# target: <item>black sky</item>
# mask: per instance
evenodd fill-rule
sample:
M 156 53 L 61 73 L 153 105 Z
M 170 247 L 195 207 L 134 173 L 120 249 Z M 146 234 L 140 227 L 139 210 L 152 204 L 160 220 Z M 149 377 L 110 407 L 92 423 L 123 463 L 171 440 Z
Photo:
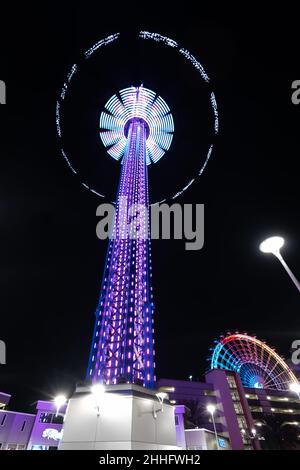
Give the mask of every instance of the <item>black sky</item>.
M 0 78 L 7 83 L 7 105 L 0 107 L 1 266 L 0 270 L 1 316 L 0 338 L 7 343 L 7 365 L 0 368 L 0 390 L 14 395 L 13 408 L 26 410 L 35 400 L 50 397 L 60 391 L 71 392 L 76 382 L 84 378 L 107 244 L 96 239 L 96 207 L 101 201 L 83 188 L 70 172 L 59 154 L 55 125 L 55 101 L 67 71 L 81 52 L 106 35 L 118 30 L 149 29 L 176 39 L 199 58 L 212 78 L 220 113 L 220 134 L 212 157 L 203 175 L 181 199 L 180 203 L 205 203 L 205 247 L 199 252 L 185 251 L 183 241 L 153 241 L 153 282 L 156 309 L 155 320 L 157 377 L 185 378 L 191 374 L 200 378 L 207 366 L 206 357 L 213 339 L 229 330 L 246 331 L 264 339 L 288 358 L 291 342 L 299 337 L 299 295 L 277 261 L 258 252 L 258 244 L 266 236 L 276 233 L 286 237 L 285 258 L 296 275 L 300 276 L 299 165 L 299 128 L 300 108 L 291 103 L 291 82 L 299 78 L 296 17 L 279 23 L 241 17 L 238 21 L 205 19 L 196 13 L 176 15 L 172 21 L 154 18 L 125 22 L 100 9 L 67 8 L 43 5 L 41 11 L 19 11 L 18 16 L 7 15 L 7 27 L 1 31 Z M 181 84 L 177 76 L 170 78 L 171 96 Z M 192 107 L 187 119 L 195 125 L 199 114 Z M 167 81 L 162 77 L 161 81 L 167 92 Z M 171 166 L 170 178 L 177 167 Z

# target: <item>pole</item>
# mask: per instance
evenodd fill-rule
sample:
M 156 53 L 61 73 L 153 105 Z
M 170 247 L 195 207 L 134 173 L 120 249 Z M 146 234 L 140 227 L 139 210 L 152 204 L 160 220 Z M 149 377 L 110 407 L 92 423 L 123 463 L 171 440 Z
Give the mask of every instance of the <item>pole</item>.
M 300 293 L 300 284 L 292 272 L 283 258 L 279 250 L 275 252 L 274 253 L 274 254 L 280 262 L 288 274 L 290 278 L 293 282 Z
M 214 417 L 214 413 L 211 413 L 213 424 L 214 429 L 215 437 L 217 448 L 217 450 L 221 450 L 219 448 L 219 445 L 217 433 L 215 423 Z

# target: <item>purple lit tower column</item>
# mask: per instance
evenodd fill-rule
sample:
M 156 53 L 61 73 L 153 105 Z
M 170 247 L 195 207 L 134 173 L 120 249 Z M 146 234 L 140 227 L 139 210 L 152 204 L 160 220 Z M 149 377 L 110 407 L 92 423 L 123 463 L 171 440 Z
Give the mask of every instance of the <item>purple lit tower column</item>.
M 169 109 L 163 100 L 154 93 L 142 87 L 131 88 L 120 91 L 121 101 L 115 94 L 106 105 L 107 113 L 102 113 L 100 121 L 107 131 L 100 133 L 104 145 L 109 146 L 108 153 L 116 159 L 122 159 L 122 167 L 115 209 L 115 216 L 112 233 L 109 243 L 94 331 L 87 374 L 87 378 L 94 383 L 98 381 L 107 384 L 114 384 L 123 382 L 141 384 L 152 389 L 155 383 L 154 366 L 153 312 L 154 308 L 151 290 L 151 264 L 150 243 L 148 177 L 147 164 L 157 161 L 162 156 L 172 139 L 172 125 L 162 130 L 162 122 L 173 122 Z

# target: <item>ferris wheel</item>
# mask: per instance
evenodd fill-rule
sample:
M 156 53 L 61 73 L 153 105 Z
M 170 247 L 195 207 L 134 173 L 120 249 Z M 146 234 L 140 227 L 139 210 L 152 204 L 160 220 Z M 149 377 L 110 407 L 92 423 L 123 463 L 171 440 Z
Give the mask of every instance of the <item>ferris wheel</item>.
M 212 350 L 210 361 L 210 365 L 211 369 L 222 369 L 237 372 L 240 376 L 244 386 L 250 388 L 258 388 L 284 390 L 288 390 L 293 383 L 298 383 L 297 378 L 279 354 L 272 348 L 262 341 L 253 336 L 237 333 L 231 334 L 218 340 Z

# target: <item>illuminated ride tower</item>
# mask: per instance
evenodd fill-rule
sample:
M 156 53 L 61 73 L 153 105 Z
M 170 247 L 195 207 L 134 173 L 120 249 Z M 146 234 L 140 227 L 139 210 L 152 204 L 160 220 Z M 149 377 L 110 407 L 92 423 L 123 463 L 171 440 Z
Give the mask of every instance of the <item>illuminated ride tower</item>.
M 178 449 L 173 405 L 167 400 L 167 393 L 155 389 L 153 335 L 153 306 L 151 290 L 150 230 L 148 212 L 149 204 L 147 167 L 152 162 L 157 162 L 171 145 L 174 127 L 171 113 L 165 102 L 153 92 L 141 86 L 137 88 L 132 87 L 122 90 L 108 101 L 100 117 L 100 136 L 110 155 L 122 163 L 121 173 L 115 206 L 115 214 L 112 226 L 96 319 L 87 375 L 88 382 L 92 381 L 92 386 L 86 384 L 77 386 L 75 392 L 69 401 L 64 423 L 62 439 L 59 446 L 60 450 L 89 449 Z
M 151 251 L 150 242 L 148 176 L 147 166 L 151 163 L 156 163 L 170 147 L 172 141 L 174 128 L 173 119 L 169 109 L 164 100 L 151 90 L 142 86 L 124 89 L 109 99 L 100 117 L 100 137 L 110 156 L 122 162 L 121 173 L 115 206 L 115 215 L 108 248 L 99 302 L 97 312 L 87 374 L 88 379 L 106 384 L 131 383 L 153 388 L 155 381 L 154 369 L 153 310 L 151 279 Z
M 100 117 L 100 138 L 109 155 L 120 163 L 121 174 L 115 202 L 115 216 L 113 221 L 97 310 L 86 381 L 78 384 L 68 402 L 59 449 L 65 450 L 152 449 L 179 449 L 183 444 L 177 442 L 173 403 L 168 400 L 168 389 L 155 389 L 153 333 L 153 305 L 151 285 L 151 263 L 148 209 L 149 205 L 148 184 L 148 167 L 161 159 L 172 143 L 174 128 L 173 118 L 165 101 L 153 91 L 141 86 L 121 90 L 108 100 Z M 197 160 L 177 170 L 169 197 L 176 199 L 201 176 L 213 152 L 214 141 L 219 129 L 217 102 L 211 87 L 210 79 L 200 62 L 179 42 L 156 33 L 138 31 L 132 34 L 115 33 L 100 40 L 80 55 L 67 74 L 56 103 L 56 123 L 60 152 L 68 167 L 84 187 L 104 201 L 111 198 L 106 182 L 101 181 L 101 175 L 112 175 L 114 165 L 106 165 L 95 152 L 94 141 L 91 137 L 90 112 L 103 89 L 107 89 L 107 83 L 116 81 L 110 73 L 110 65 L 119 61 L 122 54 L 118 75 L 128 76 L 128 71 L 136 70 L 137 53 L 142 60 L 137 64 L 140 72 L 155 69 L 162 73 L 159 82 L 163 83 L 163 73 L 167 70 L 167 84 L 171 74 L 181 78 L 175 105 L 183 119 L 190 99 L 189 87 L 193 80 L 202 84 L 192 100 L 199 118 L 182 127 L 178 139 L 177 156 L 186 150 L 186 142 L 194 142 L 194 136 L 201 125 L 201 142 L 196 144 Z M 165 183 L 155 188 L 157 204 L 165 201 Z M 157 54 L 157 47 L 166 50 L 166 62 L 160 67 L 161 56 Z M 190 144 L 187 156 L 191 157 L 196 147 Z M 184 63 L 188 66 L 187 74 L 180 72 Z M 165 176 L 166 168 L 162 163 L 161 171 Z M 148 53 L 153 42 L 153 54 Z M 100 70 L 98 58 L 102 61 Z M 86 152 L 86 159 L 81 157 Z

